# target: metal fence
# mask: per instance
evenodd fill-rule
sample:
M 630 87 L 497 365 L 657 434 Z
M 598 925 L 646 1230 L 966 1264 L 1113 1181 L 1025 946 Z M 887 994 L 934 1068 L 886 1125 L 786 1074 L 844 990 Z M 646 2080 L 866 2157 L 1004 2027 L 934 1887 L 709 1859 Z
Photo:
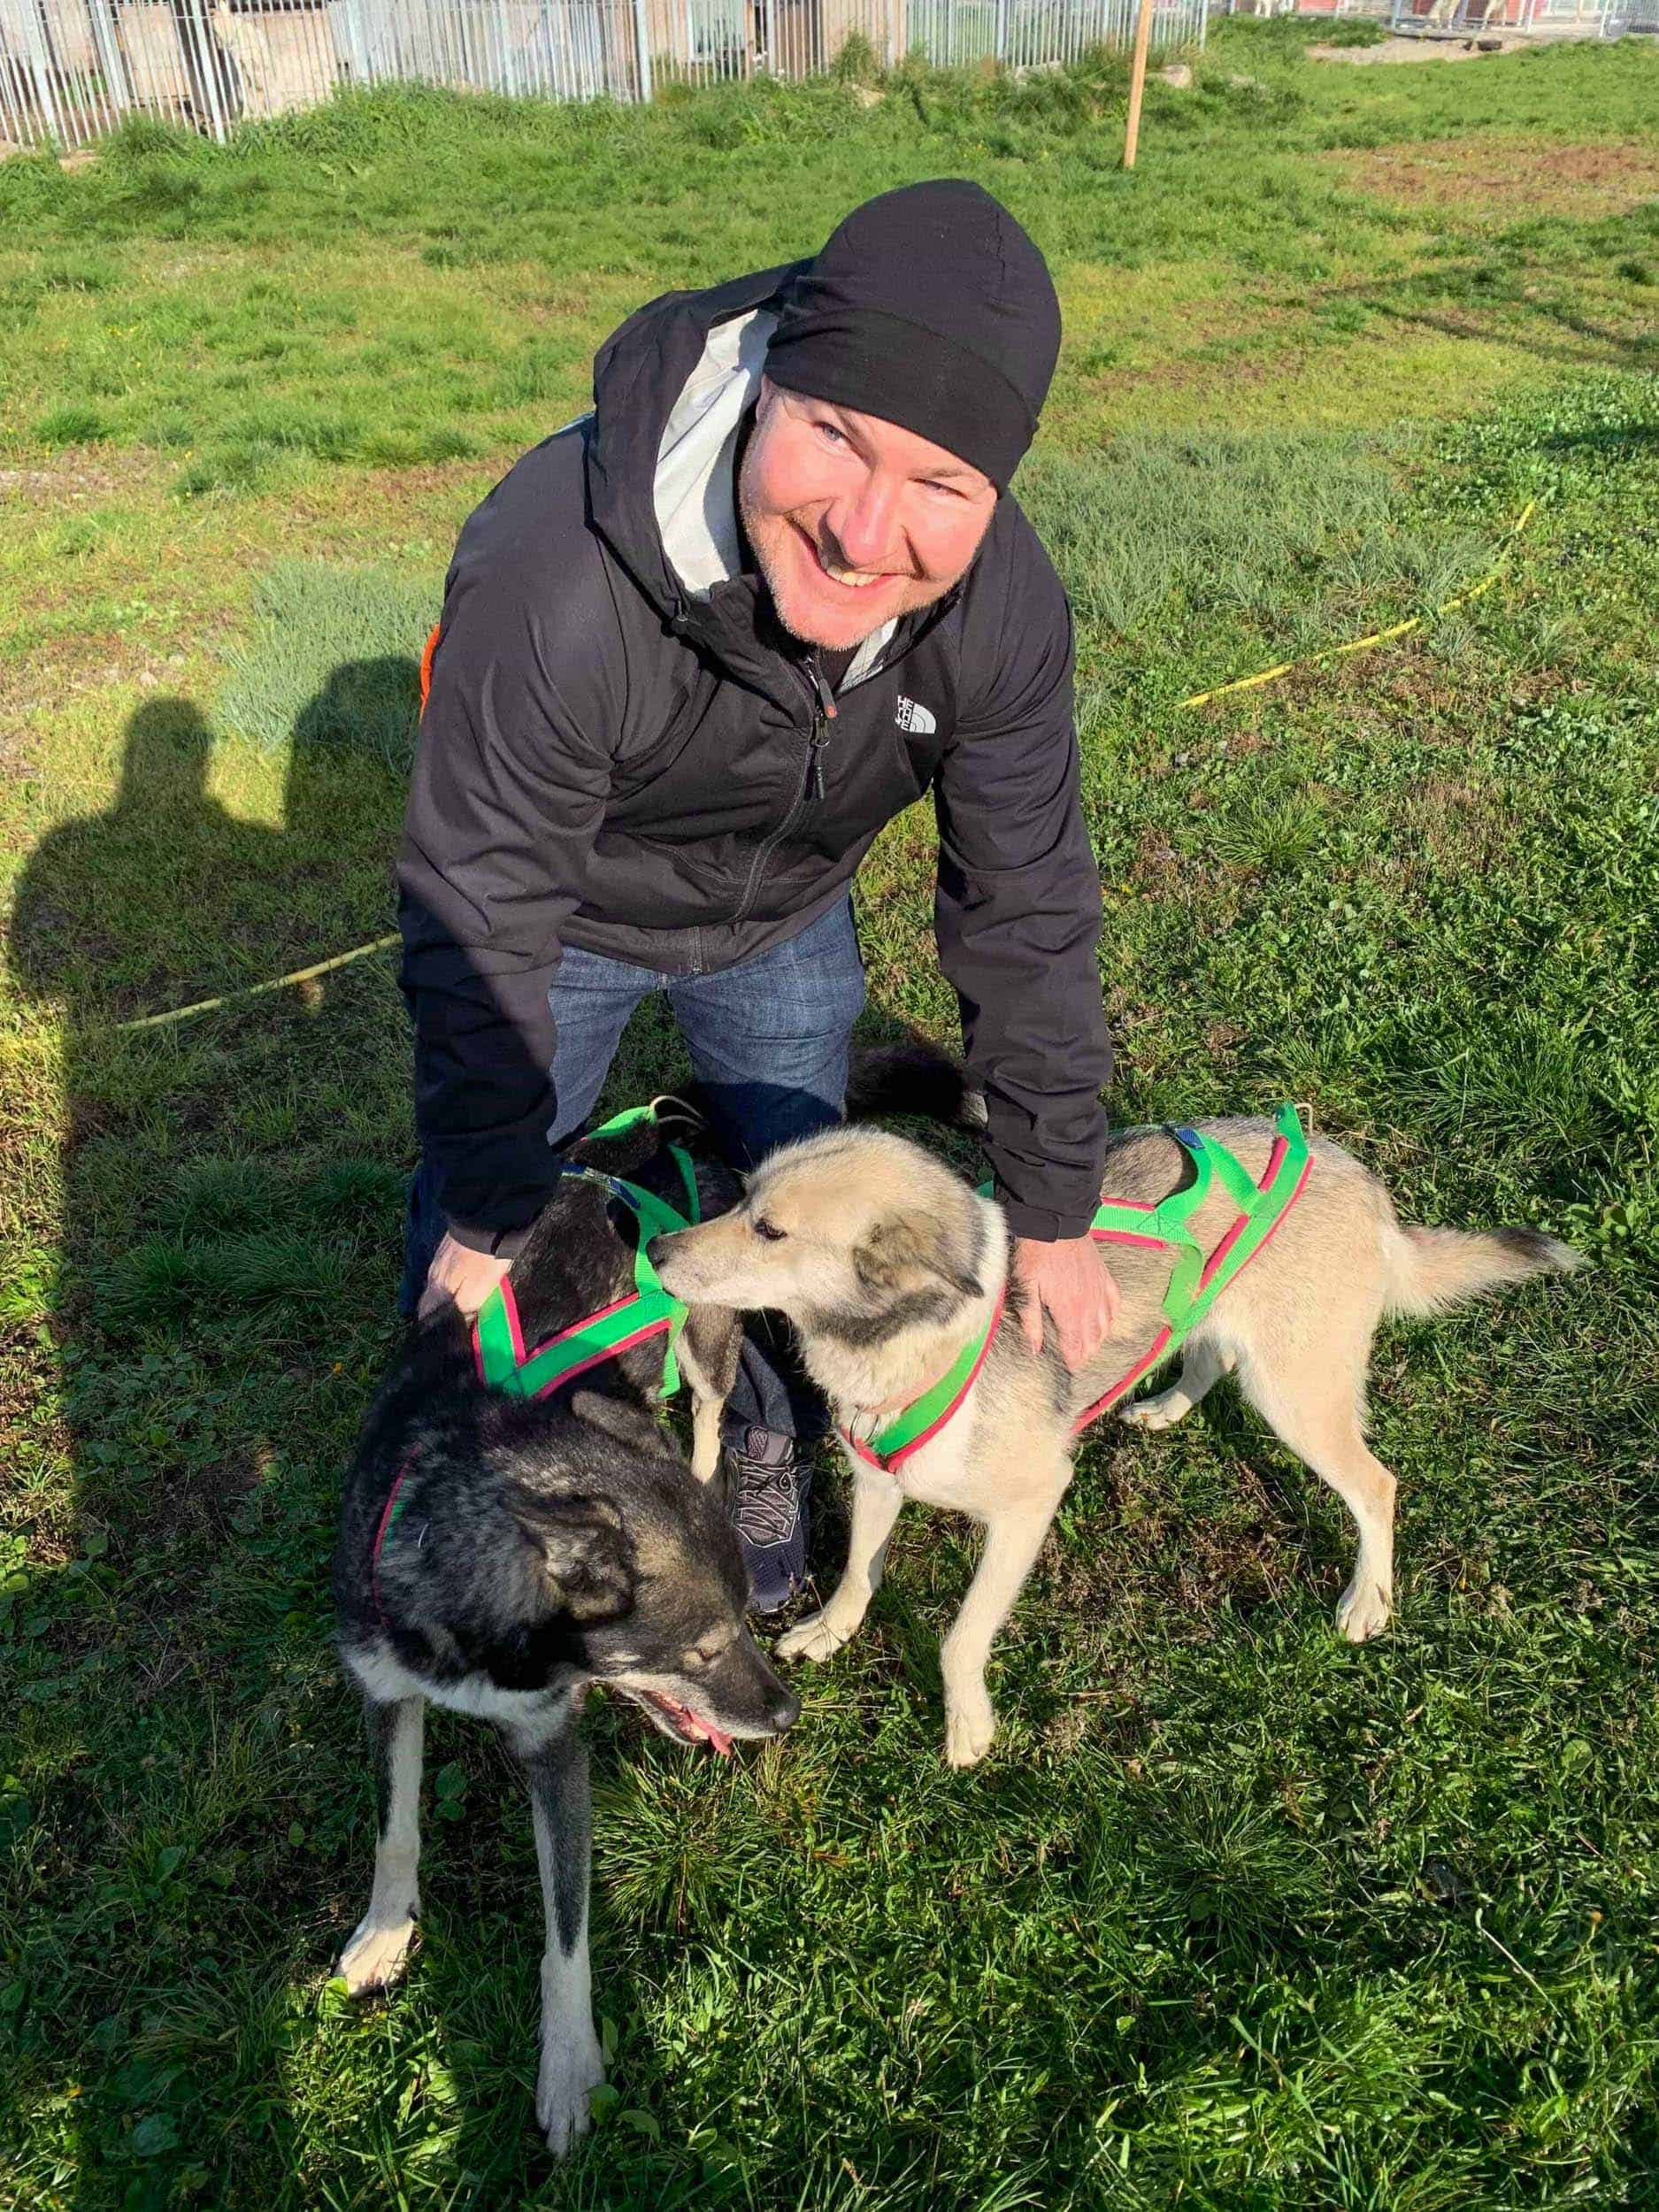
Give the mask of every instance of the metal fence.
M 1094 45 L 1124 46 L 1132 36 L 1136 0 L 0 0 L 0 138 L 15 145 L 81 146 L 137 111 L 187 124 L 222 141 L 238 122 L 313 106 L 345 86 L 419 81 L 457 88 L 568 99 L 648 100 L 664 83 L 810 75 L 833 66 L 851 38 L 861 38 L 883 66 L 919 52 L 942 66 L 989 59 L 1029 67 L 1071 60 Z M 1207 0 L 1155 0 L 1153 43 L 1164 50 L 1203 42 Z
M 1629 32 L 1659 31 L 1659 0 L 1212 0 L 1212 12 L 1274 15 L 1295 13 L 1345 19 L 1364 17 L 1384 23 L 1394 34 L 1430 37 L 1522 33 L 1545 39 L 1562 36 L 1615 37 Z

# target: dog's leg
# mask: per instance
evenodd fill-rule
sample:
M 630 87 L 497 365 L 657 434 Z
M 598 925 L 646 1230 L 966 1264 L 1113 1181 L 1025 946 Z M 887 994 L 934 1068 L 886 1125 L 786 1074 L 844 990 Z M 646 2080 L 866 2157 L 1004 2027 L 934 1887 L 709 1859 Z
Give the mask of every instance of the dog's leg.
M 1157 1394 L 1122 1406 L 1118 1416 L 1126 1425 L 1156 1432 L 1174 1425 L 1200 1402 L 1211 1387 L 1235 1365 L 1235 1353 L 1213 1340 L 1204 1339 L 1188 1343 L 1180 1371 L 1171 1385 Z
M 1247 1398 L 1287 1446 L 1345 1502 L 1358 1528 L 1359 1548 L 1353 1576 L 1337 1607 L 1337 1624 L 1348 1641 L 1363 1642 L 1383 1627 L 1391 1610 L 1395 1478 L 1367 1448 L 1360 1425 L 1357 1392 L 1351 1377 L 1338 1371 L 1345 1363 L 1332 1363 L 1320 1375 L 1308 1366 L 1294 1394 L 1279 1376 L 1268 1376 L 1253 1358 L 1240 1367 L 1240 1385 Z
M 903 1500 L 903 1492 L 894 1478 L 856 1460 L 849 1554 L 844 1572 L 833 1595 L 818 1613 L 806 1618 L 779 1640 L 778 1655 L 818 1661 L 828 1658 L 856 1632 L 880 1582 L 888 1541 Z
M 383 1703 L 365 1697 L 365 1710 L 376 1786 L 378 1835 L 371 1904 L 342 1953 L 336 1970 L 354 1996 L 381 1987 L 398 1978 L 404 1967 L 418 1917 L 419 1802 L 423 1753 L 425 1701 L 416 1696 Z
M 736 1375 L 742 1340 L 741 1318 L 728 1308 L 693 1307 L 680 1338 L 678 1357 L 691 1391 L 693 1440 L 691 1471 L 701 1483 L 710 1482 L 718 1471 L 721 1417 Z
M 951 1766 L 964 1767 L 978 1763 L 990 1745 L 995 1730 L 995 1712 L 985 1686 L 984 1671 L 993 1640 L 1006 1618 L 1038 1555 L 1070 1477 L 1070 1467 L 1062 1462 L 1062 1478 L 1048 1496 L 987 1518 L 984 1550 L 961 1610 L 941 1649 L 946 1719 L 946 1756 Z
M 555 1732 L 541 1737 L 508 1732 L 507 1740 L 521 1765 L 529 1790 L 545 1916 L 545 1944 L 541 1975 L 542 2007 L 535 2114 L 551 2151 L 561 2157 L 589 2126 L 589 2094 L 603 2079 L 603 2063 L 592 2018 L 588 1922 L 591 1836 L 591 1810 L 588 1757 L 572 1720 L 566 1719 Z
M 693 1474 L 699 1482 L 706 1484 L 713 1479 L 718 1468 L 723 1400 L 701 1396 L 693 1391 L 693 1440 L 691 1463 Z

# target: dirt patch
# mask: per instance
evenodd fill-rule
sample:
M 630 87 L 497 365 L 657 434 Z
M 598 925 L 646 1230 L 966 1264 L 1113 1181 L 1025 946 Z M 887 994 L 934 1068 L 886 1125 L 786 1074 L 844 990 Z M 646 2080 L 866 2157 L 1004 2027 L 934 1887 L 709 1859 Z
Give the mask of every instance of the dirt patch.
M 0 469 L 0 495 L 17 495 L 37 500 L 83 499 L 91 495 L 104 495 L 115 488 L 116 479 L 107 470 L 80 463 L 55 468 Z
M 1507 51 L 1526 47 L 1533 42 L 1524 35 L 1505 37 L 1495 32 L 1478 34 L 1480 44 L 1472 38 L 1390 37 L 1370 46 L 1310 45 L 1306 50 L 1310 59 L 1353 65 L 1407 64 L 1434 61 L 1451 62 L 1472 59 L 1486 52 Z
M 147 488 L 168 472 L 149 449 L 102 444 L 66 447 L 58 457 L 37 465 L 0 468 L 0 500 L 27 502 L 31 512 L 51 504 L 105 497 Z
M 1531 138 L 1482 136 L 1380 148 L 1325 157 L 1342 168 L 1347 182 L 1369 195 L 1405 204 L 1432 203 L 1451 211 L 1510 221 L 1538 214 L 1593 215 L 1629 211 L 1659 193 L 1659 147 L 1640 142 L 1555 144 Z

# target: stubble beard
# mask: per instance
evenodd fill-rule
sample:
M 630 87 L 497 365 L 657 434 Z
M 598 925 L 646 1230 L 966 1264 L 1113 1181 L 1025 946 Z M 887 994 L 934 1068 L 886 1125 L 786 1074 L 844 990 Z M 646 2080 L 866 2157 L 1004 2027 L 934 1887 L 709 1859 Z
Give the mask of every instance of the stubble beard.
M 773 613 L 787 634 L 802 644 L 833 651 L 851 650 L 889 623 L 933 603 L 951 588 L 949 583 L 930 588 L 918 580 L 908 580 L 893 611 L 877 617 L 855 638 L 814 636 L 810 629 L 798 627 L 788 620 L 768 532 L 801 528 L 818 551 L 818 534 L 805 525 L 797 525 L 789 515 L 759 509 L 752 498 L 745 470 L 740 470 L 737 494 L 738 511 L 748 541 L 759 567 Z

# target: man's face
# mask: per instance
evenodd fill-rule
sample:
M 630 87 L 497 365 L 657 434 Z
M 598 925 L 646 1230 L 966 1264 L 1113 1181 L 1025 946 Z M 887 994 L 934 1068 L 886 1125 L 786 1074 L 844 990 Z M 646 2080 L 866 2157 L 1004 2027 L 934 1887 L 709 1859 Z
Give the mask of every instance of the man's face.
M 744 456 L 738 488 L 741 516 L 782 624 L 798 640 L 834 649 L 849 649 L 890 620 L 939 599 L 968 570 L 996 507 L 997 489 L 985 475 L 943 449 L 888 421 L 780 388 L 764 378 L 756 424 Z

